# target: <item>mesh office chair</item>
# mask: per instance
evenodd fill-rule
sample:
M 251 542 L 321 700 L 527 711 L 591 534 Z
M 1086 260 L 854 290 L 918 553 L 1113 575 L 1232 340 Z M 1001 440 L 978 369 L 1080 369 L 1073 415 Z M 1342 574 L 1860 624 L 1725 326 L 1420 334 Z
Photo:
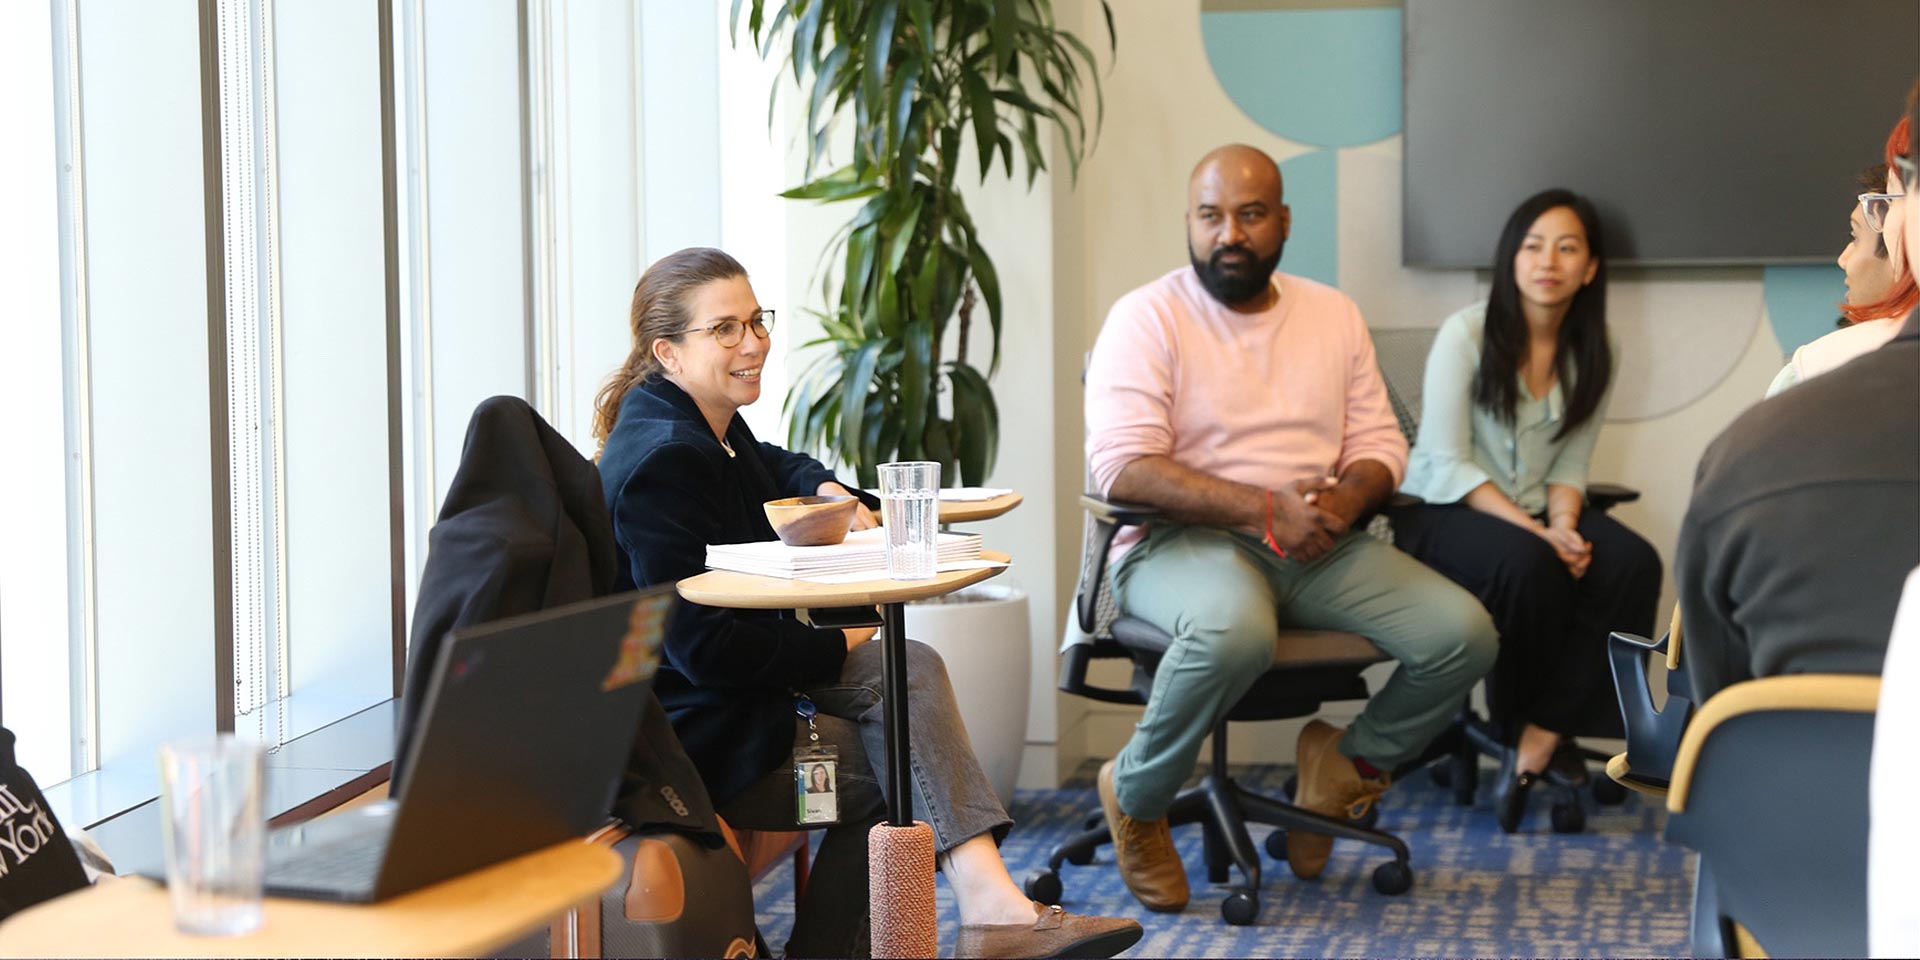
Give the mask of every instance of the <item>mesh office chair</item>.
M 1287 829 L 1303 829 L 1384 847 L 1394 855 L 1372 871 L 1374 889 L 1386 894 L 1403 894 L 1413 883 L 1408 847 L 1396 836 L 1373 829 L 1375 808 L 1357 822 L 1326 817 L 1240 787 L 1227 771 L 1227 733 L 1231 722 L 1298 718 L 1314 715 L 1326 701 L 1366 699 L 1368 692 L 1361 670 L 1389 659 L 1361 635 L 1336 631 L 1281 630 L 1273 664 L 1212 731 L 1210 761 L 1200 784 L 1180 792 L 1168 813 L 1170 825 L 1202 824 L 1208 882 L 1227 884 L 1231 870 L 1238 870 L 1242 882 L 1232 886 L 1220 905 L 1223 918 L 1234 926 L 1252 923 L 1259 910 L 1261 862 L 1246 825 L 1250 822 L 1276 826 L 1265 842 L 1266 852 L 1284 860 Z M 1075 623 L 1088 640 L 1063 650 L 1059 690 L 1099 701 L 1145 705 L 1159 661 L 1172 639 L 1152 624 L 1117 613 L 1106 573 L 1108 549 L 1120 527 L 1147 523 L 1158 516 L 1157 510 L 1086 495 L 1087 524 L 1074 609 Z M 1064 863 L 1090 864 L 1098 847 L 1112 842 L 1102 814 L 1095 810 L 1080 833 L 1052 852 L 1046 869 L 1032 873 L 1025 883 L 1028 896 L 1045 903 L 1058 903 L 1063 891 L 1059 871 Z M 1100 660 L 1130 662 L 1133 678 L 1127 688 L 1102 687 L 1088 679 L 1090 665 Z
M 1699 852 L 1692 935 L 1694 956 L 1865 956 L 1867 952 L 1867 867 L 1870 753 L 1881 680 L 1875 676 L 1800 674 L 1742 682 L 1724 689 L 1701 706 L 1685 735 L 1672 774 L 1666 837 Z
M 1455 722 L 1421 757 L 1395 771 L 1400 776 L 1429 764 L 1435 781 L 1451 790 L 1457 805 L 1473 805 L 1478 789 L 1480 756 L 1502 760 L 1509 749 L 1502 733 L 1488 718 L 1480 716 L 1468 702 Z M 1371 330 L 1378 364 L 1396 417 L 1410 447 L 1416 439 L 1422 411 L 1425 363 L 1438 329 L 1417 328 Z M 1583 831 L 1587 814 L 1580 798 L 1581 787 L 1589 784 L 1593 799 L 1605 805 L 1624 801 L 1627 791 L 1608 777 L 1570 778 L 1556 771 L 1548 771 L 1544 785 L 1556 795 L 1550 811 L 1554 832 L 1570 833 Z M 1640 499 L 1639 490 L 1613 484 L 1589 483 L 1586 502 L 1590 509 L 1604 512 L 1618 505 Z M 1417 498 L 1397 494 L 1381 511 L 1388 529 L 1396 512 L 1421 503 Z M 1582 749 L 1583 758 L 1604 763 L 1610 758 L 1603 753 Z

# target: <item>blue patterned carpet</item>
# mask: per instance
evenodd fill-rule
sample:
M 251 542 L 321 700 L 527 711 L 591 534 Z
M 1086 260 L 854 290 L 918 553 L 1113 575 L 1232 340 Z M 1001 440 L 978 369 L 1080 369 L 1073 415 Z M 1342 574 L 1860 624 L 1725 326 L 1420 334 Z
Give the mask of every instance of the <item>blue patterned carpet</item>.
M 1588 805 L 1587 831 L 1573 836 L 1550 833 L 1546 799 L 1536 794 L 1528 819 L 1515 835 L 1502 835 L 1492 817 L 1489 768 L 1475 807 L 1459 807 L 1424 774 L 1416 774 L 1386 795 L 1379 824 L 1406 840 L 1412 851 L 1416 882 L 1409 894 L 1388 898 L 1371 889 L 1370 872 L 1385 856 L 1375 848 L 1340 840 L 1324 876 L 1313 883 L 1297 881 L 1282 862 L 1263 864 L 1262 910 L 1254 926 L 1232 927 L 1220 920 L 1219 897 L 1225 891 L 1205 883 L 1199 826 L 1177 829 L 1175 836 L 1193 884 L 1193 901 L 1181 915 L 1150 914 L 1127 893 L 1104 847 L 1093 865 L 1062 867 L 1063 906 L 1074 912 L 1124 915 L 1140 920 L 1148 934 L 1128 955 L 1134 957 L 1429 956 L 1686 956 L 1692 870 L 1690 853 L 1659 839 L 1665 811 L 1635 794 L 1619 807 Z M 1017 882 L 1023 879 L 1097 807 L 1090 764 L 1066 789 L 1018 792 L 1011 812 L 1017 823 L 1002 852 Z M 784 866 L 765 877 L 755 890 L 759 923 L 767 942 L 779 950 L 792 926 L 792 871 Z M 1279 766 L 1235 771 L 1242 785 L 1276 795 L 1292 770 Z M 942 945 L 949 950 L 957 921 L 945 884 L 939 887 Z M 1255 826 L 1256 844 L 1268 828 Z

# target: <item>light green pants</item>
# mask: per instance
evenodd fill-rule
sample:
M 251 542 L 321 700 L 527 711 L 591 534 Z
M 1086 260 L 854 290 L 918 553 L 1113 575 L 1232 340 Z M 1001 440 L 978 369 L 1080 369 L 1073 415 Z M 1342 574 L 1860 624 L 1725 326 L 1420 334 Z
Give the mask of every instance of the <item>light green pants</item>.
M 1417 754 L 1447 726 L 1473 684 L 1493 666 L 1498 650 L 1497 631 L 1476 597 L 1409 556 L 1361 531 L 1348 534 L 1326 555 L 1309 564 L 1279 558 L 1254 537 L 1217 528 L 1159 523 L 1113 567 L 1115 599 L 1121 611 L 1162 628 L 1173 640 L 1156 673 L 1150 698 L 1133 736 L 1115 763 L 1115 788 L 1122 807 L 1134 818 L 1163 817 L 1182 783 L 1192 774 L 1202 741 L 1272 663 L 1281 627 L 1343 630 L 1364 635 L 1400 664 L 1390 680 L 1371 698 L 1338 747 L 1385 770 Z

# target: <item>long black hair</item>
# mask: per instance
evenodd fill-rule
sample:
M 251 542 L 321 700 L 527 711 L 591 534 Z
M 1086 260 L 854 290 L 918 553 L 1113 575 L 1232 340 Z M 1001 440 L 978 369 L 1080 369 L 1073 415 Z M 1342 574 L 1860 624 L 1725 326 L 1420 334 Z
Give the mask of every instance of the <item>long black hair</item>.
M 1585 229 L 1588 251 L 1597 265 L 1592 282 L 1577 290 L 1559 330 L 1555 356 L 1556 373 L 1563 389 L 1571 391 L 1564 420 L 1554 439 L 1560 439 L 1595 415 L 1611 378 L 1612 359 L 1605 319 L 1607 272 L 1604 237 L 1597 212 L 1588 199 L 1567 189 L 1546 189 L 1524 201 L 1513 211 L 1502 231 L 1493 259 L 1492 286 L 1486 311 L 1480 363 L 1472 385 L 1473 401 L 1512 424 L 1519 397 L 1519 369 L 1529 350 L 1529 330 L 1521 306 L 1513 262 L 1531 226 L 1543 213 L 1558 207 L 1571 208 Z

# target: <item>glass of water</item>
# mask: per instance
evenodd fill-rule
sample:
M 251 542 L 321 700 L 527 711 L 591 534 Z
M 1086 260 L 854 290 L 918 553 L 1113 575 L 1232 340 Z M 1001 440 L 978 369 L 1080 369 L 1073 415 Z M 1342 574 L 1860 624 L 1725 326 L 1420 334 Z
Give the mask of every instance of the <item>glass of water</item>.
M 883 509 L 883 524 L 887 532 L 888 577 L 900 580 L 930 579 L 935 575 L 937 564 L 937 536 L 941 466 L 934 462 L 917 461 L 879 464 L 878 471 Z
M 169 743 L 160 746 L 162 825 L 167 881 L 175 925 L 182 933 L 202 935 L 239 935 L 261 926 L 266 818 L 264 814 L 264 748 L 259 743 L 224 734 L 215 737 Z

